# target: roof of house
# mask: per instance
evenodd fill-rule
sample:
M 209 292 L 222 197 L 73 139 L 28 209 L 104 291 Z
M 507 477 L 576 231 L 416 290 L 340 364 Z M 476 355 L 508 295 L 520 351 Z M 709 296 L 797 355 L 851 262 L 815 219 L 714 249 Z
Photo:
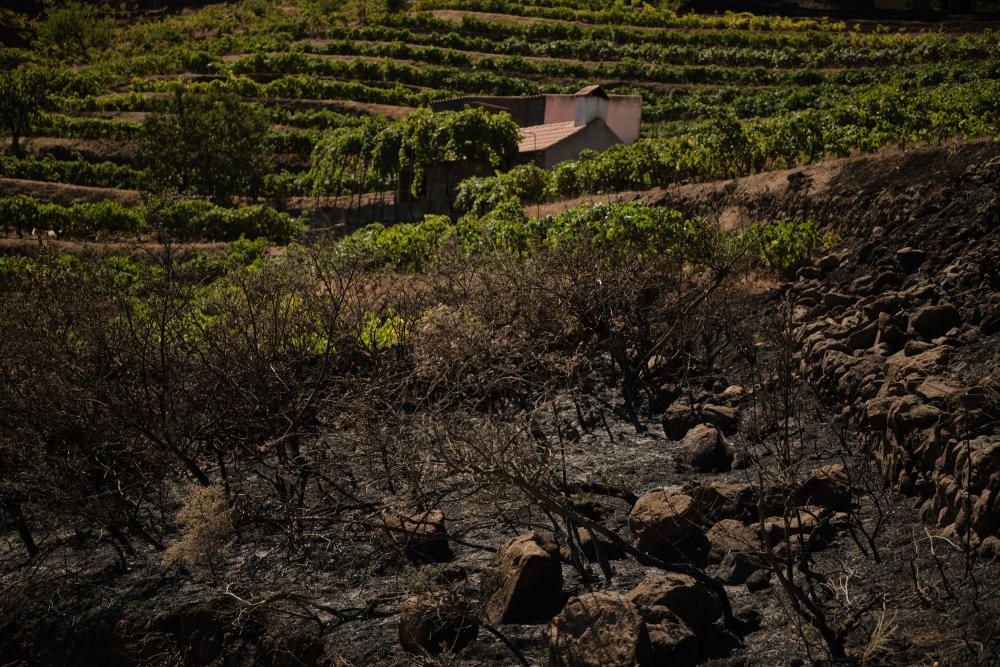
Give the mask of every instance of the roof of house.
M 488 98 L 492 100 L 522 100 L 542 98 L 546 96 L 545 94 L 536 94 L 523 96 L 501 95 L 484 95 L 463 95 L 433 100 L 430 103 L 431 105 L 450 102 L 469 100 L 480 103 L 482 98 Z
M 584 87 L 573 95 L 579 97 L 591 96 L 591 95 L 608 98 L 608 96 L 600 84 L 595 84 Z
M 518 151 L 524 153 L 545 150 L 584 129 L 587 125 L 576 125 L 574 121 L 553 123 L 520 128 L 521 137 Z

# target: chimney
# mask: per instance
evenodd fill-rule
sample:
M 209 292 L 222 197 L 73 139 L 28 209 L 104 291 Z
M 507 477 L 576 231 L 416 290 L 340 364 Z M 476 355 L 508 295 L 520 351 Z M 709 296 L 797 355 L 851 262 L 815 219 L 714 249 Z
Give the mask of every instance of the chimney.
M 598 118 L 607 121 L 608 107 L 608 96 L 599 85 L 591 85 L 580 90 L 574 95 L 576 103 L 575 114 L 575 126 L 586 125 Z

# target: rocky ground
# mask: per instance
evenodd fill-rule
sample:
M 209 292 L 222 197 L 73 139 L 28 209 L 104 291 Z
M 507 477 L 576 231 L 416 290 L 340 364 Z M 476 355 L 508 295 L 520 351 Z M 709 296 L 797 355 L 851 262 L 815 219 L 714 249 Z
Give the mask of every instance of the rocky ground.
M 558 400 L 544 428 L 559 431 L 561 468 L 573 505 L 541 508 L 503 522 L 481 522 L 459 493 L 417 516 L 379 518 L 363 528 L 371 550 L 361 560 L 334 541 L 297 558 L 280 558 L 282 536 L 264 531 L 243 536 L 216 571 L 196 573 L 160 566 L 158 552 L 138 550 L 123 575 L 112 552 L 75 549 L 73 535 L 65 535 L 26 573 L 12 533 L 0 543 L 0 585 L 20 607 L 0 606 L 0 664 L 534 664 L 573 665 L 799 664 L 828 661 L 874 664 L 996 664 L 998 653 L 1000 484 L 1000 146 L 979 142 L 856 159 L 735 182 L 646 195 L 694 214 L 737 218 L 814 219 L 829 233 L 829 249 L 783 283 L 747 280 L 729 302 L 733 325 L 713 367 L 681 380 L 670 374 L 639 415 L 630 416 L 608 388 Z M 578 537 L 572 547 L 552 529 L 569 524 Z

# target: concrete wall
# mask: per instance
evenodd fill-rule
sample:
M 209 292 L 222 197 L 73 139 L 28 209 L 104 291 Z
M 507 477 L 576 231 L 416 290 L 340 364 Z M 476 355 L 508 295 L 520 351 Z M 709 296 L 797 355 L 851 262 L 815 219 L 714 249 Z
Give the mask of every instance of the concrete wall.
M 618 136 L 608 127 L 601 118 L 593 121 L 583 129 L 573 135 L 549 148 L 536 160 L 536 164 L 546 169 L 550 169 L 561 162 L 576 159 L 584 149 L 603 151 L 614 145 L 621 143 Z
M 607 101 L 605 120 L 608 126 L 618 137 L 623 144 L 631 144 L 638 140 L 640 134 L 641 120 L 641 95 L 610 95 Z M 571 95 L 547 94 L 545 98 L 545 107 L 544 124 L 576 120 L 577 98 Z
M 575 125 L 586 125 L 596 119 L 606 120 L 608 115 L 608 109 L 609 103 L 608 99 L 602 96 L 592 95 L 588 96 L 576 96 Z
M 640 95 L 614 95 L 609 97 L 606 122 L 608 126 L 619 138 L 626 145 L 631 144 L 639 139 L 641 123 L 641 108 L 642 100 Z
M 548 94 L 544 96 L 545 102 L 544 115 L 543 124 L 549 124 L 563 122 L 574 121 L 576 113 L 576 99 L 574 95 L 552 94 Z

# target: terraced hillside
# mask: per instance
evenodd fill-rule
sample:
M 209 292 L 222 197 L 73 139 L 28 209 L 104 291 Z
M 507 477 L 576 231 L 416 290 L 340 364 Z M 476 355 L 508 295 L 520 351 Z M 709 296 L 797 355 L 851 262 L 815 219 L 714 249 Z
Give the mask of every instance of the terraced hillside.
M 576 0 L 248 0 L 213 4 L 145 1 L 112 8 L 72 2 L 0 11 L 0 226 L 0 665 L 312 665 L 530 665 L 623 667 L 665 665 L 997 665 L 1000 644 L 1000 36 L 986 20 L 835 20 L 771 15 L 674 13 L 665 4 Z M 575 92 L 641 95 L 641 138 L 545 168 L 516 161 L 523 134 L 510 115 L 479 108 L 431 113 L 429 103 L 461 96 Z M 443 182 L 449 200 L 432 214 L 413 204 Z
M 576 91 L 583 83 L 601 82 L 608 92 L 643 95 L 643 141 L 563 165 L 545 196 L 553 198 L 715 179 L 899 145 L 995 135 L 1000 39 L 990 30 L 954 33 L 945 25 L 850 23 L 776 17 L 676 15 L 647 7 L 605 9 L 587 2 L 524 4 L 426 1 L 392 11 L 358 2 L 342 6 L 303 2 L 212 5 L 175 14 L 131 14 L 88 18 L 92 34 L 73 45 L 58 43 L 43 30 L 38 48 L 29 47 L 30 29 L 2 51 L 4 67 L 27 74 L 36 93 L 28 104 L 41 111 L 25 133 L 24 154 L 2 157 L 0 190 L 58 204 L 111 201 L 133 208 L 140 192 L 153 187 L 158 158 L 138 151 L 147 119 L 175 109 L 178 91 L 233 96 L 257 106 L 268 129 L 260 147 L 269 154 L 256 182 L 235 193 L 296 214 L 326 198 L 387 189 L 384 175 L 364 172 L 335 189 L 310 172 L 312 150 L 325 133 L 403 117 L 432 100 L 470 93 L 510 95 Z M 81 213 L 79 223 L 61 231 L 75 235 L 148 230 L 143 214 L 123 220 Z M 45 227 L 46 223 L 4 199 L 6 226 Z M 263 230 L 224 222 L 201 234 L 225 238 Z

